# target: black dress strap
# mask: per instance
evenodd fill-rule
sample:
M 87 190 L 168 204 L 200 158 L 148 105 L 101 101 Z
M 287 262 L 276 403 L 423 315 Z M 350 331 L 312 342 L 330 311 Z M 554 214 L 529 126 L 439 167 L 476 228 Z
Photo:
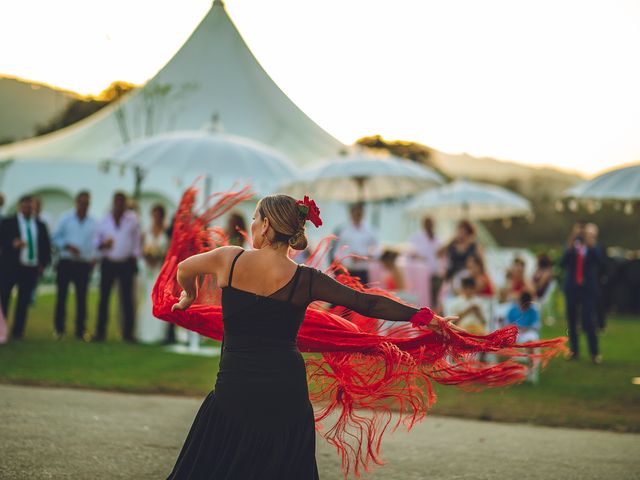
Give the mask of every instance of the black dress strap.
M 311 268 L 307 268 L 308 272 L 308 278 L 309 276 L 308 283 L 308 296 L 309 302 L 311 302 L 313 297 L 312 290 L 313 285 L 313 281 L 316 271 L 316 269 Z
M 299 281 L 300 272 L 302 268 L 301 265 L 298 265 L 295 273 L 292 286 L 288 297 L 287 302 L 290 302 L 294 294 Z
M 228 282 L 227 286 L 231 286 L 232 282 L 232 278 L 234 271 L 235 266 L 238 259 L 244 252 L 244 250 L 241 250 L 235 257 L 232 262 L 229 274 Z

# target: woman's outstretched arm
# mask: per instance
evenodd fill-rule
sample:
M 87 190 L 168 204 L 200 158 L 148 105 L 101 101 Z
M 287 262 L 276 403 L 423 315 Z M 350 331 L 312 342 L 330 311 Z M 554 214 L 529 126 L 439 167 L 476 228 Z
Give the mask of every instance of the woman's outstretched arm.
M 419 309 L 394 300 L 385 296 L 360 292 L 342 284 L 318 270 L 312 270 L 309 287 L 310 301 L 323 301 L 336 305 L 340 305 L 368 317 L 394 321 L 412 321 L 416 325 L 424 326 L 441 335 L 447 335 L 440 322 L 447 322 L 451 330 L 464 331 L 450 321 L 457 320 L 457 316 L 441 318 L 437 321 L 430 321 L 433 315 L 433 311 L 426 315 Z
M 236 254 L 242 249 L 238 247 L 220 247 L 213 250 L 203 253 L 191 256 L 179 263 L 177 274 L 177 282 L 183 290 L 180 296 L 179 302 L 172 306 L 172 310 L 185 310 L 196 300 L 198 291 L 198 281 L 199 277 L 208 274 L 218 277 L 220 271 L 228 264 L 228 257 L 232 254 Z
M 384 296 L 360 292 L 342 284 L 329 276 L 317 270 L 312 270 L 309 290 L 312 302 L 318 300 L 345 307 L 358 313 L 369 317 L 395 321 L 409 321 L 419 309 L 399 302 Z

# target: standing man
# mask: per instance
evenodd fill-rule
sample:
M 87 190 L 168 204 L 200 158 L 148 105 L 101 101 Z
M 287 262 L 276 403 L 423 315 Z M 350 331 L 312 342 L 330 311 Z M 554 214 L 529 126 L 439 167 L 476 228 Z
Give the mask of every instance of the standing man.
M 598 241 L 599 229 L 595 223 L 588 223 L 585 227 L 585 240 L 587 245 L 596 251 L 598 260 L 596 267 L 596 292 L 594 301 L 595 303 L 595 321 L 597 330 L 602 332 L 606 329 L 606 324 L 605 290 L 607 286 L 607 277 L 606 266 L 607 257 L 606 250 L 602 244 Z
M 139 222 L 136 214 L 132 211 L 127 209 L 127 196 L 121 192 L 114 193 L 112 211 L 104 217 L 97 227 L 96 244 L 102 258 L 101 266 L 100 293 L 97 328 L 95 337 L 95 341 L 104 341 L 106 337 L 106 329 L 109 311 L 109 301 L 113 283 L 117 280 L 119 284 L 123 318 L 121 323 L 122 335 L 123 339 L 128 342 L 134 342 L 134 313 L 133 282 L 137 267 L 137 260 L 141 252 L 141 235 Z
M 349 271 L 352 276 L 359 277 L 362 284 L 365 285 L 369 282 L 369 276 L 368 269 L 370 258 L 377 256 L 378 242 L 377 237 L 373 230 L 363 222 L 364 214 L 364 203 L 355 203 L 350 208 L 350 223 L 338 228 L 336 232 L 337 239 L 331 253 L 336 252 L 343 258 L 342 263 Z
M 88 191 L 82 191 L 76 195 L 75 204 L 75 209 L 63 215 L 53 235 L 53 242 L 59 251 L 59 261 L 57 267 L 57 294 L 54 319 L 55 335 L 57 339 L 61 339 L 65 333 L 66 302 L 69 284 L 73 283 L 76 295 L 76 312 L 75 335 L 79 340 L 86 339 L 87 293 L 90 276 L 96 260 L 95 240 L 96 222 L 88 213 L 90 202 L 90 195 Z
M 595 304 L 597 285 L 597 267 L 600 261 L 597 250 L 587 244 L 585 238 L 585 230 L 583 226 L 577 225 L 574 229 L 560 262 L 561 267 L 565 270 L 564 289 L 571 353 L 571 359 L 576 360 L 579 355 L 579 343 L 577 326 L 579 314 L 582 321 L 582 329 L 587 336 L 592 362 L 599 365 L 602 361 L 598 347 L 598 339 L 596 331 Z
M 4 218 L 0 226 L 0 292 L 0 300 L 4 316 L 6 317 L 13 287 L 17 285 L 18 289 L 18 295 L 12 331 L 12 337 L 17 340 L 23 338 L 26 323 L 27 309 L 39 277 L 51 261 L 51 248 L 49 234 L 45 225 L 33 216 L 33 204 L 31 195 L 24 195 L 19 200 L 18 211 L 16 215 Z

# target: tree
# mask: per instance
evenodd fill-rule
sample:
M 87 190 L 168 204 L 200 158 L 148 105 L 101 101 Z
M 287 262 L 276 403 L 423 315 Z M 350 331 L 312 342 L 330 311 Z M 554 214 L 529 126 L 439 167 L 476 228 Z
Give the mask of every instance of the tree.
M 36 129 L 36 136 L 41 135 L 55 131 L 73 124 L 95 113 L 111 103 L 118 100 L 128 93 L 136 88 L 133 84 L 121 81 L 114 81 L 106 89 L 96 96 L 90 96 L 71 101 L 64 110 L 44 125 L 39 125 Z
M 434 163 L 431 158 L 432 156 L 430 148 L 416 142 L 400 140 L 389 141 L 384 139 L 381 135 L 375 135 L 360 138 L 355 143 L 371 149 L 384 150 L 395 156 L 411 160 L 429 167 L 437 171 L 446 178 L 449 178 Z

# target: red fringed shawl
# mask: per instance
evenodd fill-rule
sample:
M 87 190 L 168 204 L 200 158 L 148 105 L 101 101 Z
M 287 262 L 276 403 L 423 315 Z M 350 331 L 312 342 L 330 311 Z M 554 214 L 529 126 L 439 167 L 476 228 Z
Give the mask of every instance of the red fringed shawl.
M 522 381 L 526 374 L 526 366 L 513 360 L 517 356 L 539 361 L 543 367 L 550 358 L 565 351 L 566 337 L 516 344 L 517 327 L 509 326 L 485 335 L 476 335 L 451 329 L 439 316 L 433 320 L 441 323 L 446 335 L 441 336 L 426 328 L 413 328 L 410 322 L 389 322 L 365 317 L 342 307 L 312 304 L 308 309 L 297 339 L 300 351 L 319 353 L 306 359 L 310 396 L 317 408 L 316 422 L 323 435 L 340 453 L 345 476 L 352 467 L 357 476 L 372 463 L 381 464 L 380 449 L 383 434 L 388 428 L 395 429 L 401 424 L 408 429 L 423 419 L 436 397 L 432 389 L 432 381 L 448 385 L 458 385 L 468 389 L 511 385 Z M 241 202 L 253 198 L 248 188 L 235 192 L 215 194 L 207 200 L 211 206 L 199 213 L 195 212 L 196 189 L 191 188 L 185 192 L 176 215 L 172 241 L 166 259 L 152 293 L 155 316 L 216 340 L 223 340 L 223 322 L 219 290 L 210 278 L 206 278 L 201 286 L 198 299 L 188 310 L 170 312 L 181 291 L 176 279 L 177 265 L 182 259 L 227 243 L 221 229 L 206 227 L 213 221 Z M 357 289 L 390 296 L 386 291 L 365 288 L 337 264 L 330 267 L 338 281 Z M 306 264 L 312 266 L 317 264 L 326 251 L 330 238 L 321 243 Z M 493 364 L 483 363 L 474 355 L 482 352 L 493 353 L 506 360 Z M 329 428 L 323 429 L 318 424 L 324 420 L 333 422 Z M 392 411 L 398 415 L 392 423 Z M 328 416 L 337 413 L 337 420 Z

